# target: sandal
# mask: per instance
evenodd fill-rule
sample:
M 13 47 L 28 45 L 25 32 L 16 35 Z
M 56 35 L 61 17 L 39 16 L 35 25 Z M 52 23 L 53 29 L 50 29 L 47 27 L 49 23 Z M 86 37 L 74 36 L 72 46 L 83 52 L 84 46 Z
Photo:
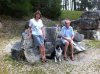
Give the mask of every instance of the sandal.
M 64 57 L 65 62 L 66 61 L 66 57 Z
M 71 55 L 70 59 L 73 61 L 74 61 L 74 59 Z

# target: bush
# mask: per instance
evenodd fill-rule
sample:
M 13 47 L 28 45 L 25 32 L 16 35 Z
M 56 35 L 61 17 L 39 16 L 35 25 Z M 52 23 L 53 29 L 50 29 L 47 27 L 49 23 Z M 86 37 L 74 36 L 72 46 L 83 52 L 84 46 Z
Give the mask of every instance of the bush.
M 60 16 L 61 12 L 61 0 L 32 0 L 32 2 L 31 2 L 33 6 L 34 11 L 36 11 L 38 9 L 42 12 L 43 16 L 47 17 L 48 18 L 56 19 Z
M 16 17 L 20 17 L 24 15 L 28 15 L 32 10 L 32 4 L 31 6 L 30 0 L 1 0 L 0 2 L 1 6 L 0 11 L 2 11 L 1 14 L 13 15 L 12 16 L 14 15 Z
M 0 11 L 3 11 L 1 12 L 0 13 L 0 14 L 4 14 L 11 15 L 15 17 L 19 17 L 30 14 L 31 12 L 35 12 L 36 10 L 40 10 L 42 12 L 43 16 L 48 17 L 46 18 L 51 18 L 55 19 L 59 17 L 61 13 L 61 0 L 0 0 Z

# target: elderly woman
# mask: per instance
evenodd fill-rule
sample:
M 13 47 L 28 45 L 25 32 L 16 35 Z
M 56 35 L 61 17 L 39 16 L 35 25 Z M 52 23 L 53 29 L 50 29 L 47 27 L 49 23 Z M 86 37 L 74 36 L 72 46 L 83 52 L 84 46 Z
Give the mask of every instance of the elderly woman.
M 74 33 L 73 29 L 70 25 L 71 22 L 68 18 L 65 22 L 66 25 L 62 27 L 61 32 L 62 41 L 65 46 L 64 49 L 64 58 L 66 61 L 66 57 L 67 55 L 66 54 L 68 46 L 70 46 L 71 50 L 71 57 L 70 55 L 72 62 L 74 60 L 73 51 L 73 45 L 72 41 L 73 43 Z
M 46 62 L 45 48 L 44 43 L 44 37 L 45 39 L 44 33 L 43 24 L 41 18 L 41 13 L 38 9 L 34 14 L 34 18 L 30 19 L 29 23 L 30 31 L 29 37 L 31 38 L 31 35 L 34 41 L 35 47 L 37 48 L 38 46 L 40 51 L 42 62 Z

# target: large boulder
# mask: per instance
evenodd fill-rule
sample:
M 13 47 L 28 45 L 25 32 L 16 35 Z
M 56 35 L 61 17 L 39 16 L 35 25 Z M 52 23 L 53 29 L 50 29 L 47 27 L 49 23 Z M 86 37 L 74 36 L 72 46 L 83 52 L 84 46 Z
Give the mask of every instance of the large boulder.
M 77 32 L 75 32 L 74 36 L 74 40 L 73 38 L 74 42 L 80 42 L 84 40 L 84 35 Z
M 22 38 L 21 45 L 21 49 L 25 49 L 24 50 L 25 57 L 28 62 L 33 63 L 39 61 L 41 57 L 40 56 L 39 48 L 38 47 L 34 47 L 34 40 L 33 39 L 29 39 L 27 33 L 22 33 Z M 57 28 L 55 27 L 46 27 L 45 29 L 46 41 L 45 42 L 46 54 L 51 54 L 54 50 L 54 48 L 55 44 L 54 44 L 56 40 L 57 36 Z
M 100 25 L 98 21 L 90 19 L 80 19 L 80 24 L 79 25 L 80 29 L 85 30 L 94 30 L 100 28 Z
M 100 10 L 96 11 L 85 11 L 81 16 L 82 19 L 88 19 L 95 20 L 99 20 L 100 18 Z
M 24 51 L 25 50 L 21 49 L 21 42 L 16 42 L 11 49 L 11 54 L 13 58 L 17 60 L 21 60 L 25 59 Z
M 96 30 L 81 30 L 78 32 L 84 34 L 84 37 L 87 39 L 91 39 L 100 40 L 100 29 Z
M 45 27 L 45 30 L 46 42 L 52 42 L 54 45 L 57 37 L 57 27 Z

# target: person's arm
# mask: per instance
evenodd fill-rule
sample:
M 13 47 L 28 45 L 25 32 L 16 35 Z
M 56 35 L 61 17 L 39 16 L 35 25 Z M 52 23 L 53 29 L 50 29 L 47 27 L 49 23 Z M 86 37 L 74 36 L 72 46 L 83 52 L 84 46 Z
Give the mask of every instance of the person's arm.
M 32 34 L 31 27 L 28 28 L 29 32 L 29 37 L 30 39 Z
M 41 28 L 42 34 L 45 40 L 45 28 L 44 28 L 42 20 L 40 21 L 41 23 Z
M 43 37 L 45 38 L 45 28 L 43 27 L 41 28 Z
M 74 38 L 74 32 L 72 27 L 72 31 L 71 29 L 72 33 L 71 39 L 73 40 Z
M 32 21 L 30 19 L 29 24 L 29 29 L 28 27 L 29 33 L 29 38 L 31 38 L 32 32 L 31 27 L 32 29 Z

